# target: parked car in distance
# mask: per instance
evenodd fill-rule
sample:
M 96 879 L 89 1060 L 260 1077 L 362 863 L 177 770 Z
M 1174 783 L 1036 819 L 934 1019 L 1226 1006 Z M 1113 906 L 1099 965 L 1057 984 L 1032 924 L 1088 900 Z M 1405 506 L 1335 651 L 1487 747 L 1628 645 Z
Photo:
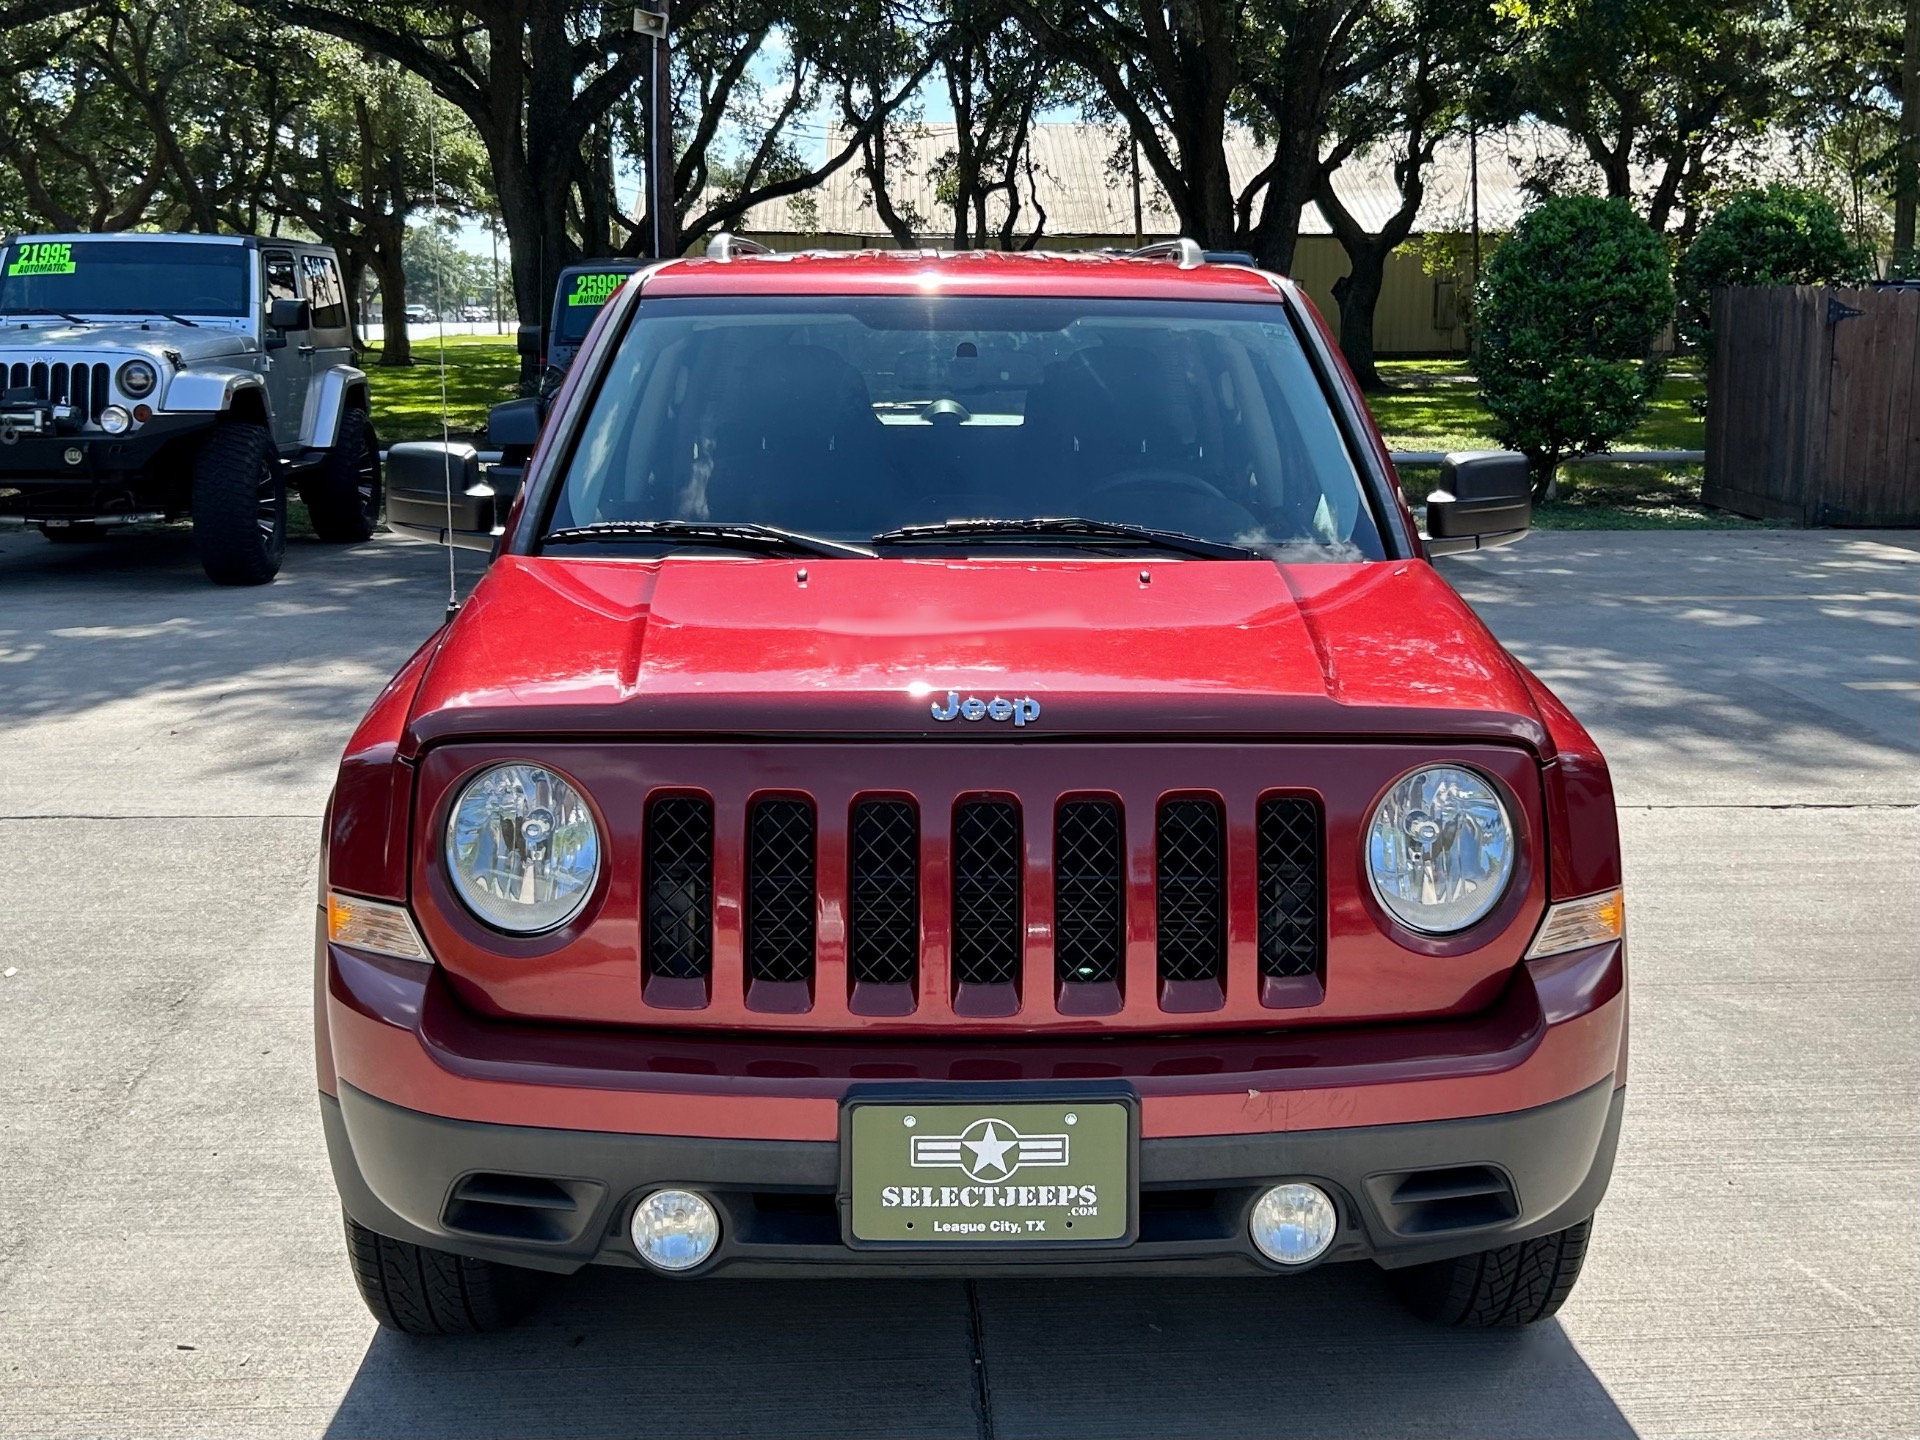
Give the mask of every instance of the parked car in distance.
M 99 539 L 115 526 L 191 516 L 203 569 L 218 584 L 258 584 L 273 579 L 284 557 L 288 489 L 297 490 L 322 541 L 349 543 L 368 539 L 381 511 L 381 470 L 365 375 L 355 364 L 341 268 L 327 247 L 249 237 L 132 233 L 15 236 L 0 246 L 0 526 L 32 526 L 60 544 Z
M 406 305 L 404 313 L 408 324 L 429 324 L 434 322 L 435 317 L 430 307 L 424 304 L 415 303 Z
M 327 812 L 316 972 L 318 1087 L 354 1274 L 381 1324 L 422 1333 L 508 1324 L 542 1277 L 596 1263 L 706 1284 L 734 1276 L 1291 1276 L 1330 1262 L 1374 1262 L 1419 1315 L 1468 1326 L 1530 1324 L 1556 1312 L 1575 1284 L 1620 1134 L 1627 1048 L 1620 852 L 1606 761 L 1567 708 L 1494 639 L 1427 557 L 1519 539 L 1531 521 L 1523 456 L 1450 456 L 1419 530 L 1328 330 L 1292 282 L 1176 244 L 1132 255 L 757 255 L 726 241 L 625 282 L 595 321 L 510 503 L 465 446 L 397 445 L 389 462 L 395 527 L 495 552 L 471 598 L 385 689 L 346 748 Z M 533 399 L 500 407 L 518 431 L 542 423 Z
M 461 312 L 461 319 L 463 323 L 481 323 L 487 321 L 492 314 L 487 307 L 480 305 L 466 305 Z

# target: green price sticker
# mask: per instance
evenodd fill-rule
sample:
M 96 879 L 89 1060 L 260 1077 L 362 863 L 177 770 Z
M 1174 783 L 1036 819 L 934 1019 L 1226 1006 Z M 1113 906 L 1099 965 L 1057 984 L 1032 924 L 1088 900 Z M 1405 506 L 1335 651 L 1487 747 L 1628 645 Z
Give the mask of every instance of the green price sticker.
M 574 289 L 569 293 L 567 303 L 569 307 L 598 307 L 604 305 L 610 296 L 628 276 L 623 272 L 590 273 L 577 276 Z
M 71 243 L 53 242 L 29 242 L 20 245 L 6 272 L 8 276 L 24 276 L 73 274 L 76 270 Z

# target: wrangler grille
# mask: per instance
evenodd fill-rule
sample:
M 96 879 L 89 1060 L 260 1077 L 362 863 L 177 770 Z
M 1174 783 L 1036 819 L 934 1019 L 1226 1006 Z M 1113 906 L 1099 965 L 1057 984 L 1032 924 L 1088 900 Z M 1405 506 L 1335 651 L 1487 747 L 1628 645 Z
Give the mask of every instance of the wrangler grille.
M 881 984 L 911 984 L 916 978 L 919 949 L 919 840 L 917 812 L 907 801 L 869 800 L 855 805 L 851 822 L 849 967 L 854 981 Z
M 1319 805 L 1305 797 L 1272 797 L 1261 802 L 1258 814 L 1258 876 L 1260 972 L 1263 977 L 1290 978 L 1314 975 L 1320 968 L 1323 944 L 1320 819 Z
M 111 399 L 110 366 L 104 363 L 79 363 L 15 362 L 7 369 L 7 387 L 11 389 L 31 389 L 51 404 L 71 404 L 90 421 L 96 421 Z
M 1021 872 L 1022 864 L 1021 825 L 1018 807 L 1006 801 L 980 801 L 959 805 L 954 814 L 952 944 L 956 980 L 965 984 L 1008 984 L 1018 980 L 1022 957 Z
M 750 979 L 778 982 L 804 981 L 813 973 L 815 931 L 815 823 L 812 805 L 800 800 L 774 799 L 758 801 L 752 809 L 748 850 L 747 965 Z
M 1122 861 L 1123 830 L 1120 807 L 1110 800 L 1073 801 L 1060 807 L 1056 820 L 1054 854 L 1056 971 L 1061 983 L 1103 983 L 1116 981 L 1120 973 L 1124 938 L 1124 897 Z
M 1182 799 L 1164 803 L 1159 811 L 1157 834 L 1158 968 L 1162 981 L 1195 981 L 1219 979 L 1224 966 L 1224 839 L 1220 808 L 1212 800 Z
M 710 975 L 712 954 L 712 899 L 713 819 L 710 801 L 694 797 L 661 797 L 649 805 L 645 847 L 646 961 L 649 973 L 672 979 L 702 979 Z

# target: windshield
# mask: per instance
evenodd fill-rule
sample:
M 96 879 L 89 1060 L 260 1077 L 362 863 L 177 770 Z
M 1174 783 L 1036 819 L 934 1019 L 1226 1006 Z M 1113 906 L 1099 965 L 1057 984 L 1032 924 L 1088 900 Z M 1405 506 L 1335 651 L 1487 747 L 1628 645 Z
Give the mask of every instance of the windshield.
M 970 518 L 1072 517 L 1175 532 L 1297 559 L 1367 560 L 1385 554 L 1359 476 L 1284 308 L 1278 304 L 929 296 L 647 299 L 610 363 L 577 442 L 550 528 L 634 521 L 751 522 L 854 543 L 903 526 Z
M 155 306 L 178 314 L 239 318 L 250 313 L 250 271 L 247 248 L 236 244 L 213 244 L 146 239 L 23 241 L 9 243 L 0 257 L 0 314 L 36 311 L 83 315 L 156 313 Z
M 584 339 L 594 320 L 609 298 L 633 273 L 629 268 L 605 271 L 577 271 L 568 273 L 557 304 L 556 339 L 563 343 L 577 344 Z

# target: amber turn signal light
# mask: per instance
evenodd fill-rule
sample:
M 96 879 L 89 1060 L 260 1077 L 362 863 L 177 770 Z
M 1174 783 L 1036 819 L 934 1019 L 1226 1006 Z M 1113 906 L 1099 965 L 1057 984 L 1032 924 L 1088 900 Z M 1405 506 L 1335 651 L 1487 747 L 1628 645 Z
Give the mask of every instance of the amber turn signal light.
M 1555 904 L 1550 907 L 1525 958 L 1531 960 L 1593 946 L 1620 938 L 1624 930 L 1624 905 L 1622 889 L 1616 888 L 1607 892 Z
M 332 943 L 400 958 L 423 961 L 431 959 L 405 907 L 329 891 L 327 898 L 328 932 Z

